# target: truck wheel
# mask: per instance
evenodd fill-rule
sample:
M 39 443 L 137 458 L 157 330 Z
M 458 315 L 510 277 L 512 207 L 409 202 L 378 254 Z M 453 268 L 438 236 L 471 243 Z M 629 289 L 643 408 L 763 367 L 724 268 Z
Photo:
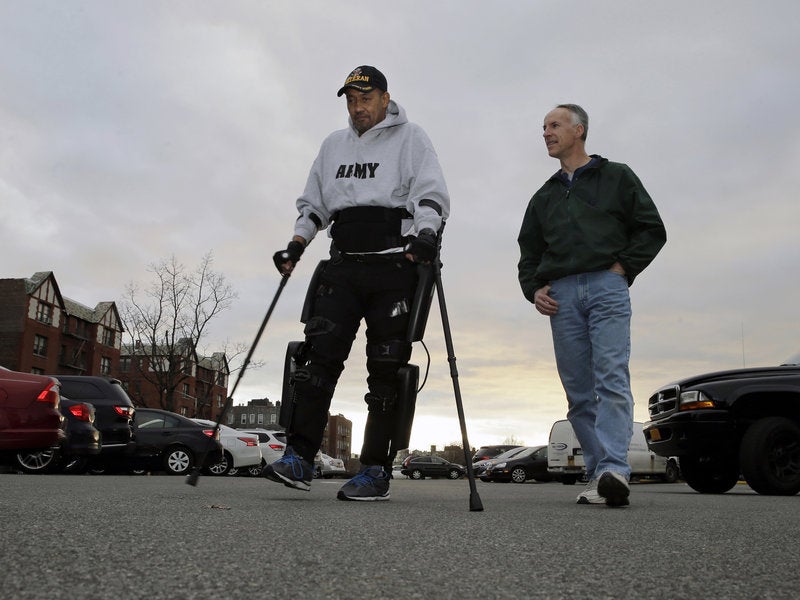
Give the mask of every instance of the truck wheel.
M 726 492 L 735 486 L 739 478 L 738 462 L 731 457 L 719 456 L 681 456 L 680 461 L 680 470 L 686 483 L 693 489 L 701 493 L 718 494 Z
M 663 478 L 666 483 L 674 483 L 678 480 L 680 475 L 679 468 L 677 462 L 672 459 L 669 459 L 666 464 L 665 473 Z
M 563 485 L 573 485 L 575 484 L 577 480 L 577 476 L 575 475 L 562 475 L 560 479 L 560 480 Z
M 800 490 L 800 428 L 792 421 L 783 417 L 768 417 L 757 421 L 748 428 L 742 440 L 740 451 L 740 460 L 742 472 L 749 486 L 759 494 L 772 495 L 796 495 Z

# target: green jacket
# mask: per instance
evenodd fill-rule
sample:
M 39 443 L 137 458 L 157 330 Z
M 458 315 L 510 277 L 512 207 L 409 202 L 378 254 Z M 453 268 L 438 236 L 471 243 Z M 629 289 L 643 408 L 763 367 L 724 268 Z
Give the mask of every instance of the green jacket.
M 525 213 L 518 239 L 521 255 L 518 265 L 520 286 L 526 298 L 533 303 L 535 291 L 554 280 L 571 275 L 608 269 L 617 261 L 624 267 L 630 285 L 655 257 L 666 242 L 666 232 L 656 207 L 638 178 L 628 166 L 593 155 L 596 160 L 585 168 L 577 171 L 571 186 L 557 172 L 533 196 Z

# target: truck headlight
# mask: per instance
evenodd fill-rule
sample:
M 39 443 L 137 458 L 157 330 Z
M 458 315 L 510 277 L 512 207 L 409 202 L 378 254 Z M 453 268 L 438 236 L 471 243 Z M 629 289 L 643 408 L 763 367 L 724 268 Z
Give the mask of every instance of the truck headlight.
M 679 409 L 683 411 L 688 410 L 705 409 L 714 407 L 714 403 L 704 392 L 697 390 L 685 391 L 680 394 Z

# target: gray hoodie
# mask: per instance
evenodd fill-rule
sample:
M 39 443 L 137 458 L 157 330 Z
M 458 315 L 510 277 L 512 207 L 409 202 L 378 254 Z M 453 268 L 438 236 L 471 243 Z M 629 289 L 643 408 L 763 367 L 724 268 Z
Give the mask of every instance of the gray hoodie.
M 333 132 L 323 142 L 318 155 L 313 164 L 303 194 L 296 200 L 299 215 L 293 232 L 310 242 L 319 230 L 327 228 L 334 213 L 344 208 L 358 206 L 381 206 L 389 208 L 405 207 L 414 217 L 403 222 L 402 235 L 414 234 L 426 227 L 438 232 L 442 221 L 449 216 L 449 196 L 436 153 L 426 133 L 417 125 L 409 122 L 404 109 L 390 99 L 385 119 L 359 137 L 350 119 L 348 128 Z M 441 208 L 441 215 L 427 203 L 419 204 L 423 200 L 430 200 Z M 318 227 L 312 215 L 321 223 Z

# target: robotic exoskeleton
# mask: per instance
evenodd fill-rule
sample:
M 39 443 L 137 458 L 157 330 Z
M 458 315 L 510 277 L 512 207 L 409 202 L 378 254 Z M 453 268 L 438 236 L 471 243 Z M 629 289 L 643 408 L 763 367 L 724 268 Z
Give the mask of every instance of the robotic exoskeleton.
M 419 382 L 419 366 L 409 363 L 412 342 L 422 341 L 433 295 L 435 279 L 432 265 L 418 264 L 417 268 L 417 286 L 411 306 L 397 309 L 409 311 L 409 320 L 406 338 L 367 345 L 367 359 L 374 364 L 385 363 L 390 367 L 399 364 L 394 389 L 385 389 L 380 393 L 367 393 L 365 398 L 368 408 L 366 433 L 373 439 L 365 441 L 365 448 L 381 448 L 379 457 L 369 457 L 384 463 L 385 467 L 390 471 L 392 460 L 398 451 L 408 447 L 413 422 Z M 309 394 L 297 394 L 297 386 L 310 386 L 324 393 L 330 393 L 335 384 L 319 376 L 308 358 L 308 341 L 293 341 L 288 344 L 285 358 L 281 406 L 279 418 L 280 425 L 291 431 L 297 414 L 299 397 L 307 398 Z M 319 295 L 325 293 L 324 286 L 320 282 L 328 261 L 324 259 L 317 267 L 310 283 L 302 311 L 301 320 L 306 326 L 307 340 L 313 340 L 315 332 L 336 330 L 336 323 L 314 321 L 314 304 Z

